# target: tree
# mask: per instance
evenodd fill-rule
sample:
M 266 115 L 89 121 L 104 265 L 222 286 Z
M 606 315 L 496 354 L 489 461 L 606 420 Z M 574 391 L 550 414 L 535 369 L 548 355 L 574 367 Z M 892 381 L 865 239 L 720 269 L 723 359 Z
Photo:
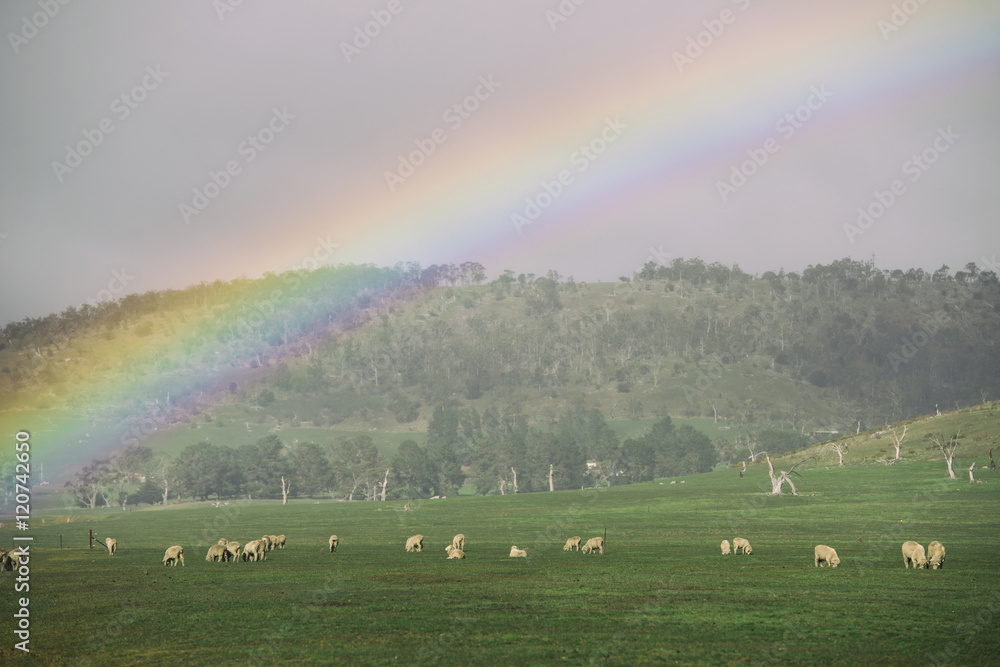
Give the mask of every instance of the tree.
M 100 459 L 92 461 L 75 474 L 75 481 L 69 481 L 64 485 L 73 500 L 82 507 L 92 509 L 96 508 L 97 497 L 105 487 L 109 479 L 111 470 L 110 465 L 110 459 Z
M 313 442 L 303 442 L 296 445 L 288 454 L 289 475 L 295 479 L 299 494 L 312 498 L 319 494 L 328 492 L 332 484 L 332 475 L 330 464 L 321 447 Z
M 959 444 L 960 435 L 956 434 L 951 437 L 946 444 L 943 442 L 944 438 L 939 434 L 930 434 L 928 436 L 941 452 L 946 460 L 948 473 L 950 479 L 957 479 L 953 467 L 953 460 Z
M 791 489 L 793 496 L 797 496 L 797 490 L 789 475 L 794 473 L 794 468 L 810 459 L 804 459 L 795 464 L 787 471 L 781 470 L 778 476 L 775 475 L 773 466 L 769 456 L 765 453 L 769 469 L 769 474 L 772 485 L 772 489 L 769 495 L 782 495 L 782 487 L 786 482 Z
M 838 467 L 844 467 L 844 463 L 843 459 L 845 454 L 849 451 L 849 447 L 847 441 L 835 441 L 827 444 L 824 448 L 831 451 L 835 451 L 839 457 L 839 463 Z
M 903 431 L 902 435 L 898 436 L 894 427 L 891 432 L 894 440 L 895 452 L 895 460 L 897 461 L 901 460 L 901 443 L 905 438 L 908 425 L 904 425 Z
M 355 493 L 360 491 L 366 500 L 374 500 L 379 482 L 385 467 L 383 457 L 374 444 L 370 436 L 361 435 L 350 438 L 341 438 L 334 443 L 330 461 L 337 481 L 337 489 L 352 501 Z
M 431 490 L 435 488 L 437 482 L 435 469 L 426 451 L 413 440 L 406 440 L 400 444 L 391 462 L 396 488 L 393 496 L 408 499 L 432 496 Z

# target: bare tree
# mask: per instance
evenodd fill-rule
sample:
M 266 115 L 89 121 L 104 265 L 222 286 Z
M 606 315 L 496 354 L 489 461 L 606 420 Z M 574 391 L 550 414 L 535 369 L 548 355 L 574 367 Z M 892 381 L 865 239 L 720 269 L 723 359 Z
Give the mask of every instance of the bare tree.
M 951 438 L 947 444 L 942 443 L 942 439 L 940 435 L 933 434 L 928 436 L 941 451 L 945 458 L 950 479 L 957 479 L 953 467 L 953 460 L 958 447 L 958 436 L 956 435 Z
M 554 468 L 553 464 L 550 464 L 549 469 L 548 479 L 549 487 L 550 492 L 554 491 L 554 485 L 553 476 Z
M 901 443 L 905 438 L 908 425 L 904 425 L 903 432 L 901 436 L 897 436 L 895 429 L 891 431 L 895 444 L 895 461 L 901 460 L 901 454 L 900 456 L 901 447 Z
M 849 452 L 849 447 L 846 441 L 829 442 L 824 448 L 831 451 L 835 451 L 838 455 L 839 459 L 839 467 L 844 467 L 844 455 Z
M 517 473 L 514 467 L 512 465 L 511 467 L 511 471 L 513 475 L 513 483 L 514 493 L 517 494 L 518 492 Z
M 384 478 L 382 484 L 382 489 L 380 499 L 383 503 L 386 499 L 387 485 L 390 469 L 389 467 L 385 472 Z
M 285 478 L 283 475 L 281 478 L 283 505 L 287 505 L 287 498 L 291 488 L 290 482 L 286 482 Z
M 996 469 L 996 465 L 993 458 L 992 453 L 992 448 L 990 448 L 989 453 L 990 467 L 991 471 L 995 471 Z
M 773 466 L 769 456 L 765 451 L 759 453 L 765 455 L 769 468 L 769 474 L 772 485 L 772 490 L 769 495 L 782 495 L 782 487 L 786 482 L 789 486 L 793 496 L 797 496 L 797 490 L 789 475 L 792 474 L 797 466 L 814 457 L 810 457 L 796 463 L 787 471 L 781 470 L 779 475 L 775 475 Z
M 976 483 L 976 481 L 974 477 L 975 461 L 973 461 L 968 470 L 970 479 L 970 483 Z

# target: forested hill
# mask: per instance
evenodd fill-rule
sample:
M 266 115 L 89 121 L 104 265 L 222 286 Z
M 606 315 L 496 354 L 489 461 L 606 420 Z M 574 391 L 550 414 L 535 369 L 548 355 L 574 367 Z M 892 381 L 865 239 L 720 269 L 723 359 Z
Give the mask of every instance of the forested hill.
M 126 423 L 154 410 L 163 423 L 209 421 L 220 404 L 278 422 L 330 427 L 348 421 L 356 428 L 425 427 L 435 407 L 517 405 L 527 419 L 541 424 L 582 397 L 612 419 L 705 416 L 747 424 L 787 423 L 791 428 L 864 429 L 924 413 L 974 404 L 1000 396 L 1000 284 L 995 273 L 968 264 L 963 271 L 882 270 L 848 259 L 794 273 L 770 272 L 754 277 L 736 268 L 679 258 L 666 267 L 649 262 L 642 271 L 615 284 L 584 284 L 551 271 L 545 276 L 504 274 L 488 283 L 481 265 L 385 268 L 344 266 L 138 295 L 6 325 L 0 345 L 0 393 L 4 408 L 61 409 Z

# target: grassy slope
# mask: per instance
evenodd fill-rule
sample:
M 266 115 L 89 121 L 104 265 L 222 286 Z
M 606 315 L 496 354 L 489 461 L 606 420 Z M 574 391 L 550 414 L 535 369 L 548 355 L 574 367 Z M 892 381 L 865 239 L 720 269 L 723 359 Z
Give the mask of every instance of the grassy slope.
M 1000 651 L 994 623 L 1000 610 L 1000 587 L 995 582 L 998 479 L 983 470 L 986 485 L 946 480 L 941 462 L 909 461 L 893 466 L 870 464 L 807 469 L 799 483 L 800 496 L 766 497 L 766 466 L 755 464 L 741 481 L 733 470 L 685 478 L 685 484 L 651 483 L 613 489 L 411 502 L 412 512 L 395 503 L 271 502 L 216 508 L 205 505 L 121 514 L 77 512 L 71 524 L 34 521 L 35 544 L 31 578 L 32 656 L 36 664 L 64 664 L 75 657 L 121 664 L 239 662 L 256 655 L 266 664 L 289 660 L 357 664 L 401 662 L 486 664 L 506 660 L 542 665 L 562 660 L 636 665 L 659 661 L 684 663 L 909 664 L 948 649 L 955 664 L 979 664 Z M 221 535 L 242 541 L 266 532 L 287 533 L 289 546 L 260 564 L 214 564 L 203 561 L 207 546 Z M 907 539 L 943 541 L 949 550 L 943 571 L 910 571 L 902 569 L 899 545 Z M 562 552 L 565 537 L 601 535 L 607 528 L 609 546 L 604 557 Z M 812 547 L 819 542 L 837 548 L 843 564 L 835 570 L 813 568 Z M 86 529 L 119 539 L 119 556 L 85 549 Z M 750 538 L 753 556 L 719 556 L 718 543 L 738 535 Z M 467 535 L 466 561 L 446 561 L 443 548 L 459 530 Z M 164 547 L 176 543 L 186 546 L 187 567 L 161 568 Z M 418 531 L 427 537 L 424 554 L 403 553 L 404 538 Z M 14 595 L 0 596 L 0 615 L 10 627 Z M 342 540 L 338 554 L 325 553 L 326 538 L 335 531 Z M 528 560 L 507 558 L 511 543 L 530 550 Z M 0 651 L 4 662 L 14 653 L 7 641 Z M 56 549 L 61 533 L 68 549 Z

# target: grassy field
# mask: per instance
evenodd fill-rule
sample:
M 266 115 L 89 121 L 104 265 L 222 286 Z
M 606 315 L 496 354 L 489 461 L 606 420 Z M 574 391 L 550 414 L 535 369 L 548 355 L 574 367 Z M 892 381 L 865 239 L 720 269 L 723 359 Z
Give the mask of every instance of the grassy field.
M 124 513 L 63 512 L 33 516 L 29 593 L 15 593 L 11 572 L 0 576 L 0 615 L 7 639 L 0 648 L 0 663 L 13 664 L 275 664 L 296 661 L 317 664 L 493 664 L 509 660 L 519 663 L 680 664 L 985 664 L 1000 655 L 1000 583 L 996 580 L 999 479 L 983 470 L 984 485 L 945 479 L 943 462 L 905 462 L 892 466 L 873 464 L 808 469 L 798 481 L 800 496 L 767 497 L 766 466 L 753 465 L 743 480 L 732 470 L 611 489 L 409 502 L 366 503 L 256 501 L 218 506 L 202 504 Z M 204 561 L 208 546 L 221 536 L 244 542 L 266 533 L 287 534 L 288 546 L 258 563 L 219 564 Z M 903 569 L 900 545 L 906 539 L 943 541 L 949 553 L 941 571 Z M 30 598 L 31 655 L 13 649 L 13 613 L 22 594 Z M 566 537 L 603 535 L 607 530 L 607 548 L 604 556 L 561 551 Z M 813 545 L 835 546 L 843 563 L 835 570 L 813 567 Z M 85 548 L 87 530 L 119 539 L 119 555 Z M 739 535 L 751 540 L 753 555 L 721 556 L 718 544 Z M 458 531 L 467 535 L 466 560 L 446 561 L 444 548 Z M 163 568 L 163 549 L 173 544 L 185 546 L 186 567 Z M 416 532 L 426 536 L 424 553 L 404 553 L 404 540 Z M 339 553 L 328 554 L 325 541 L 332 532 L 341 538 Z M 527 560 L 507 557 L 512 544 L 529 549 Z M 0 534 L 4 546 L 11 543 L 10 523 Z

